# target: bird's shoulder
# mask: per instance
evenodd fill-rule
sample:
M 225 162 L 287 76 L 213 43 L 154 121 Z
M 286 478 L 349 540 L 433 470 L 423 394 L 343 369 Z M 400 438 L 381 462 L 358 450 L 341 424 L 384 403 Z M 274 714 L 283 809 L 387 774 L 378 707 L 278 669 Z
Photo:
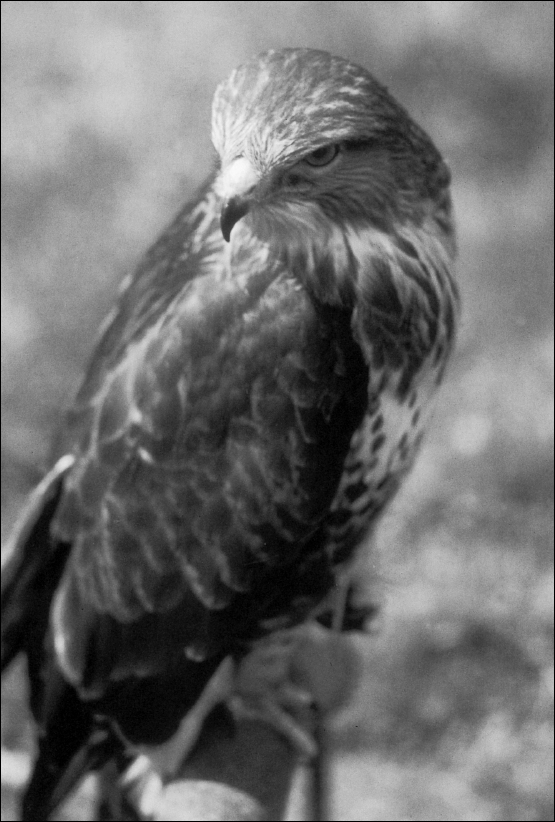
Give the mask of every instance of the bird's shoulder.
M 223 242 L 219 228 L 219 199 L 214 189 L 214 173 L 204 182 L 193 198 L 179 212 L 144 255 L 136 267 L 125 276 L 121 283 L 115 304 L 102 323 L 97 336 L 97 341 L 75 404 L 87 401 L 103 383 L 105 377 L 126 355 L 128 347 L 141 337 L 158 322 L 172 304 L 205 270 L 205 262 L 215 267 L 222 256 Z

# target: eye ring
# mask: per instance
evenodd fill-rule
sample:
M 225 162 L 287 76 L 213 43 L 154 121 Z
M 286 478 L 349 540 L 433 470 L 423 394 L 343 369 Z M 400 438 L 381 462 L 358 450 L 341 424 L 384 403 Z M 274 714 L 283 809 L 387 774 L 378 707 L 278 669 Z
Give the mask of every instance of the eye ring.
M 340 150 L 340 146 L 337 144 L 328 144 L 320 147 L 309 154 L 304 158 L 304 162 L 313 167 L 321 167 L 330 164 L 338 154 Z

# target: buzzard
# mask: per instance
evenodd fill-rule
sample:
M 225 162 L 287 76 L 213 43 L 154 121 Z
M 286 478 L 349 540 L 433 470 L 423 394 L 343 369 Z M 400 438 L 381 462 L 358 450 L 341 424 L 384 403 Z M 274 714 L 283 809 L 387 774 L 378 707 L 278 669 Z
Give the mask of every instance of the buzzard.
M 2 665 L 22 651 L 28 659 L 31 708 L 40 730 L 37 761 L 22 805 L 25 820 L 47 816 L 81 775 L 121 753 L 169 741 L 224 659 L 241 658 L 255 640 L 311 618 L 350 571 L 370 531 L 412 464 L 453 343 L 457 314 L 457 291 L 450 272 L 455 252 L 448 169 L 428 136 L 366 70 L 342 58 L 308 48 L 268 51 L 241 66 L 215 91 L 211 134 L 220 162 L 194 201 L 183 209 L 126 282 L 102 334 L 68 418 L 58 461 L 34 494 L 12 540 L 4 581 Z

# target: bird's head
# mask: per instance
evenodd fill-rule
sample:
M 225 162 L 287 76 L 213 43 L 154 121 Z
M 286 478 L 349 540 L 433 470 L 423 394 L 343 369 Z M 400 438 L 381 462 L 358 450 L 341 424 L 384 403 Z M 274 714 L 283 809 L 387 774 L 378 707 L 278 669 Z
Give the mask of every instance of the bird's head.
M 221 225 L 224 238 L 229 241 L 233 227 L 244 218 L 250 230 L 267 242 L 282 238 L 290 244 L 296 236 L 325 236 L 349 226 L 370 225 L 389 232 L 397 223 L 422 221 L 446 192 L 450 174 L 428 136 L 413 122 L 407 113 L 366 70 L 344 59 L 311 49 L 287 49 L 266 52 L 239 67 L 216 91 L 213 104 L 212 139 L 222 163 L 216 186 L 222 200 Z

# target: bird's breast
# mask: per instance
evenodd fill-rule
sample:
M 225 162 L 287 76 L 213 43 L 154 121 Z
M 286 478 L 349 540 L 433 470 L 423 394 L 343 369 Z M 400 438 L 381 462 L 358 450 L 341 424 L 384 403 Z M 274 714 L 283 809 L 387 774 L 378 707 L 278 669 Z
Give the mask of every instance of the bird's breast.
M 372 527 L 412 466 L 434 407 L 434 398 L 437 387 L 437 366 L 430 361 L 415 378 L 410 391 L 400 398 L 396 389 L 402 374 L 387 374 L 385 370 L 372 376 L 369 386 L 369 404 L 361 423 L 353 434 L 341 479 L 331 509 L 328 530 L 328 549 L 335 565 L 351 561 L 355 550 Z

